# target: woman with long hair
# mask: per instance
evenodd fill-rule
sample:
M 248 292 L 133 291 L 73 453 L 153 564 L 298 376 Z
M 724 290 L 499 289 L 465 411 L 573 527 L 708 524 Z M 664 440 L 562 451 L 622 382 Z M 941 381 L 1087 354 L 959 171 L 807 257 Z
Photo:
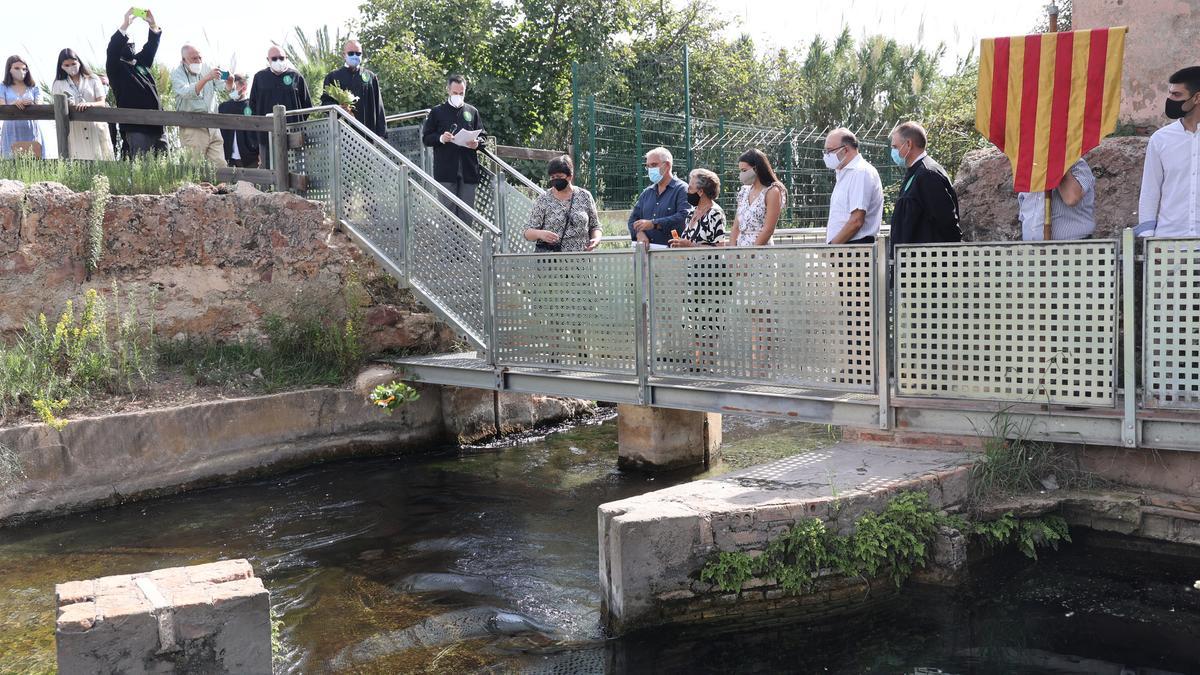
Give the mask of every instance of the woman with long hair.
M 0 104 L 14 106 L 20 109 L 40 103 L 41 93 L 30 72 L 26 61 L 18 55 L 12 55 L 7 59 L 2 83 L 0 83 Z M 0 137 L 0 156 L 7 158 L 12 157 L 14 152 L 14 144 L 19 144 L 17 150 L 31 153 L 40 158 L 44 156 L 44 143 L 40 127 L 36 120 L 10 120 L 4 122 Z
M 775 174 L 767 157 L 761 150 L 751 149 L 742 154 L 738 159 L 739 178 L 742 185 L 737 194 L 737 209 L 730 237 L 734 246 L 758 246 L 769 245 L 786 201 L 784 186 Z
M 93 73 L 74 50 L 66 47 L 58 54 L 56 76 L 51 88 L 51 94 L 66 94 L 71 109 L 77 111 L 106 106 L 107 89 L 100 77 Z M 94 122 L 72 121 L 69 126 L 68 144 L 70 158 L 75 159 L 100 160 L 114 160 L 114 152 L 107 124 Z

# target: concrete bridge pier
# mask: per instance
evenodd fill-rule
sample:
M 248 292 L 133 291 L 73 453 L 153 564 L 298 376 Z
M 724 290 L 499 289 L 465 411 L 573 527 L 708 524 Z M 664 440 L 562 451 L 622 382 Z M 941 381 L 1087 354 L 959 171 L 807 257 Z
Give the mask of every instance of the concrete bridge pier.
M 623 470 L 633 470 L 657 472 L 688 468 L 706 468 L 718 459 L 722 435 L 721 414 L 622 404 L 618 408 L 618 467 Z

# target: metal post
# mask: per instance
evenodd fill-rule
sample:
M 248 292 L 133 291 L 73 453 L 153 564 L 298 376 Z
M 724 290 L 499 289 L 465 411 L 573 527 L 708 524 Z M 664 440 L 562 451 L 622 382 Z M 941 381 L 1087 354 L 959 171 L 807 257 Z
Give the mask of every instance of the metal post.
M 342 172 L 340 145 L 340 127 L 336 110 L 330 109 L 329 114 L 331 141 L 332 178 L 330 187 L 334 222 L 339 228 L 344 211 L 341 201 L 341 170 Z
M 413 256 L 414 239 L 412 231 L 412 199 L 410 179 L 410 168 L 403 164 L 400 168 L 400 180 L 402 188 L 401 197 L 401 226 L 403 245 L 403 265 L 406 281 L 410 281 L 413 273 L 413 266 L 412 262 Z
M 497 166 L 498 171 L 494 173 L 495 178 L 494 183 L 494 224 L 498 226 L 501 231 L 501 238 L 499 244 L 500 252 L 508 252 L 510 236 L 509 225 L 507 221 L 506 196 L 505 186 L 507 181 L 503 168 Z
M 407 250 L 409 205 L 408 200 L 408 167 L 402 164 L 398 168 L 397 220 L 398 224 L 398 242 L 400 254 L 400 258 L 397 262 L 400 267 L 402 280 L 407 282 L 409 270 Z
M 717 147 L 718 153 L 718 160 L 716 172 L 719 176 L 723 175 L 722 172 L 725 171 L 725 140 L 724 136 L 725 130 L 725 119 L 723 116 L 718 119 L 718 137 L 719 139 Z
M 579 155 L 580 151 L 579 126 L 578 77 L 579 65 L 576 61 L 572 63 L 571 85 L 572 137 L 572 159 L 574 166 L 579 167 Z
M 689 47 L 685 43 L 683 50 L 684 87 L 685 139 L 685 146 L 686 164 L 689 175 L 693 167 L 692 134 L 691 106 L 690 93 L 690 74 Z
M 634 103 L 634 110 L 636 158 L 639 160 L 644 156 L 643 143 L 642 118 L 640 103 Z
M 889 249 L 887 235 L 878 235 L 874 244 L 873 259 L 871 300 L 874 313 L 873 320 L 876 389 L 879 405 L 879 428 L 884 431 L 891 427 L 890 391 L 890 356 L 889 325 L 889 305 L 887 296 L 888 258 Z
M 69 159 L 71 155 L 69 145 L 69 108 L 66 94 L 54 94 L 52 102 L 55 122 L 58 150 L 58 156 L 63 159 Z
M 483 337 L 486 342 L 486 360 L 489 365 L 494 367 L 496 363 L 496 335 L 494 319 L 495 299 L 494 289 L 493 258 L 494 253 L 493 234 L 489 229 L 484 228 L 481 235 L 481 288 L 483 292 Z
M 1123 399 L 1122 441 L 1125 447 L 1137 447 L 1140 441 L 1140 426 L 1136 418 L 1137 408 L 1136 337 L 1135 269 L 1136 253 L 1136 241 L 1132 227 L 1123 230 L 1121 252 L 1122 272 L 1121 291 L 1122 295 L 1121 312 L 1122 319 L 1123 379 L 1124 394 Z
M 636 324 L 635 361 L 638 384 L 638 405 L 648 405 L 652 403 L 648 382 L 649 372 L 650 337 L 649 325 L 651 306 L 649 278 L 650 255 L 647 245 L 638 242 L 635 246 L 634 260 Z
M 595 194 L 597 190 L 596 142 L 596 129 L 595 96 L 589 94 L 589 121 L 590 125 L 589 156 L 589 183 L 588 188 Z
M 280 192 L 287 192 L 289 188 L 288 171 L 288 151 L 286 109 L 283 105 L 275 105 L 273 109 L 273 127 L 271 148 L 273 167 L 275 171 L 276 190 Z

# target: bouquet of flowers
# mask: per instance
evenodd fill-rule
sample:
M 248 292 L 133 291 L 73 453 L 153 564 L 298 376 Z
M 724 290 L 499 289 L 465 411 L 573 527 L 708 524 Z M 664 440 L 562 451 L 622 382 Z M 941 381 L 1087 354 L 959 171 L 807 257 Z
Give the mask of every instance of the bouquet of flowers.
M 389 383 L 376 386 L 369 396 L 370 402 L 383 409 L 390 415 L 395 409 L 404 404 L 419 399 L 419 392 L 404 383 L 393 381 Z
M 359 97 L 335 84 L 331 84 L 325 89 L 324 93 L 334 100 L 340 106 L 352 113 L 359 98 Z

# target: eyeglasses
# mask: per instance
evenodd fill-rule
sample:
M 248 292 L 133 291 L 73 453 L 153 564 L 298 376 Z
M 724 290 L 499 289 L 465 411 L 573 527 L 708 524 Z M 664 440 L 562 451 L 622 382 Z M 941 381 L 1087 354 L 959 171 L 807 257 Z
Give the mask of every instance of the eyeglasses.
M 362 56 L 363 52 L 361 51 L 348 51 L 344 53 L 348 56 Z
M 844 144 L 834 148 L 826 150 L 824 150 L 824 154 L 828 155 L 829 154 L 834 153 L 841 149 L 846 147 L 846 145 Z
M 282 56 L 278 56 L 276 57 L 271 57 L 270 56 L 269 61 L 275 62 L 279 62 L 286 61 L 286 57 Z

